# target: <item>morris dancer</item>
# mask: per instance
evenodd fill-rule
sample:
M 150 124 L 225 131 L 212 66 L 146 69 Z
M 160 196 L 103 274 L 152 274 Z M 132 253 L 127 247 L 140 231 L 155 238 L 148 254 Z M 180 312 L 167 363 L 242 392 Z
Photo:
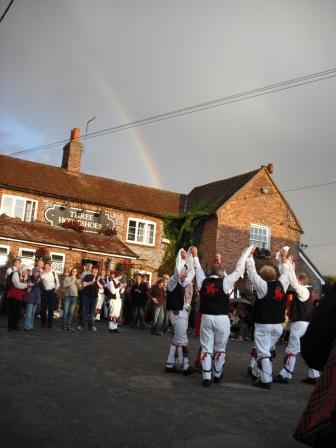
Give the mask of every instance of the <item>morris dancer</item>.
M 285 294 L 289 285 L 289 261 L 287 260 L 288 252 L 284 247 L 281 251 L 281 262 L 280 270 L 281 276 L 277 278 L 276 271 L 273 265 L 266 265 L 261 268 L 258 275 L 256 270 L 253 255 L 254 249 L 248 258 L 246 264 L 248 277 L 256 290 L 258 300 L 255 311 L 255 326 L 254 339 L 257 350 L 258 368 L 253 369 L 253 377 L 261 379 L 253 385 L 266 389 L 270 389 L 272 380 L 271 350 L 275 345 L 283 331 L 283 323 L 285 319 L 285 313 L 286 299 Z
M 218 383 L 221 381 L 223 368 L 225 361 L 225 351 L 230 332 L 230 321 L 228 316 L 229 308 L 229 295 L 238 279 L 244 275 L 246 261 L 254 247 L 254 246 L 245 249 L 237 263 L 235 270 L 231 274 L 224 276 L 224 271 L 220 263 L 212 264 L 209 270 L 209 277 L 206 277 L 202 269 L 197 256 L 198 251 L 196 247 L 191 248 L 196 276 L 197 285 L 200 290 L 200 313 L 202 313 L 200 335 L 200 340 L 202 348 L 201 356 L 203 380 L 202 384 L 206 387 L 211 386 L 212 366 L 212 355 L 213 357 L 213 366 L 214 382 Z
M 120 295 L 125 289 L 125 284 L 121 284 L 120 281 L 123 275 L 122 271 L 117 269 L 115 272 L 114 278 L 110 278 L 108 284 L 108 288 L 111 294 L 111 297 L 109 303 L 109 333 L 119 333 L 118 324 L 119 319 L 121 311 L 122 303 Z
M 104 288 L 106 283 L 106 274 L 105 270 L 102 270 L 99 276 L 99 283 L 98 298 L 96 308 L 96 314 L 95 319 L 96 321 L 101 320 L 101 313 L 105 298 Z
M 189 365 L 188 353 L 189 353 L 187 330 L 192 297 L 192 282 L 195 275 L 190 248 L 187 254 L 183 248 L 179 250 L 176 260 L 176 265 L 174 275 L 169 278 L 167 286 L 166 305 L 166 309 L 169 314 L 169 318 L 174 328 L 174 336 L 170 348 L 165 370 L 166 373 L 177 373 L 182 372 L 185 376 L 197 371 Z M 175 365 L 178 364 L 179 368 Z
M 274 382 L 286 384 L 292 379 L 296 362 L 296 358 L 300 351 L 300 339 L 305 333 L 312 317 L 313 309 L 313 300 L 309 291 L 306 285 L 308 284 L 308 276 L 303 273 L 300 274 L 296 277 L 293 264 L 292 268 L 291 285 L 295 290 L 293 293 L 293 300 L 290 315 L 291 320 L 289 340 L 286 349 L 286 355 L 284 361 L 284 366 L 275 379 Z M 316 384 L 320 376 L 319 371 L 312 369 L 308 369 L 308 377 L 302 381 L 311 384 Z

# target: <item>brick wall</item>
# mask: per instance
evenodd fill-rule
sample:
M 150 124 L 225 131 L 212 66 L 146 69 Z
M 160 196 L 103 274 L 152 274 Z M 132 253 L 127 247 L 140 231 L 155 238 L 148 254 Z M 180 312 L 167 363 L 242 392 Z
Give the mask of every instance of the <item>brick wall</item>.
M 155 281 L 157 277 L 157 270 L 160 265 L 166 248 L 166 244 L 161 242 L 163 234 L 163 220 L 159 218 L 141 214 L 109 208 L 104 208 L 91 204 L 87 204 L 82 202 L 68 201 L 63 201 L 58 199 L 54 199 L 46 196 L 33 194 L 24 192 L 21 193 L 11 189 L 0 189 L 0 195 L 5 194 L 16 196 L 20 196 L 38 201 L 36 220 L 40 222 L 47 222 L 44 215 L 47 208 L 52 207 L 55 203 L 69 207 L 73 207 L 81 209 L 106 213 L 115 221 L 118 238 L 123 242 L 134 252 L 141 257 L 133 261 L 135 268 L 147 271 L 153 273 L 152 281 Z M 126 241 L 127 237 L 128 218 L 142 219 L 156 224 L 155 242 L 154 246 L 143 245 Z M 74 263 L 77 262 L 77 256 L 74 256 L 72 251 L 68 251 L 69 253 L 66 258 L 66 267 L 73 265 L 72 258 L 74 257 Z M 83 252 L 79 259 L 85 258 L 102 259 L 106 263 L 107 257 L 85 254 Z M 114 257 L 113 262 L 115 266 L 120 260 L 120 258 Z M 63 252 L 57 249 L 56 252 Z

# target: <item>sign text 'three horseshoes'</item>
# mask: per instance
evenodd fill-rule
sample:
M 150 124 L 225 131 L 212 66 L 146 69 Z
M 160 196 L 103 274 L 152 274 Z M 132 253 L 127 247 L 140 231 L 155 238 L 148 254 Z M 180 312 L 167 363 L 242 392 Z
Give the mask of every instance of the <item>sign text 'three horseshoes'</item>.
M 69 207 L 57 204 L 54 204 L 53 206 L 46 209 L 45 214 L 46 220 L 51 223 L 52 226 L 57 226 L 67 222 L 72 222 L 77 221 L 84 227 L 84 231 L 96 233 L 99 233 L 108 229 L 115 229 L 116 225 L 114 220 L 110 218 L 108 213 L 91 211 L 86 210 L 73 207 Z

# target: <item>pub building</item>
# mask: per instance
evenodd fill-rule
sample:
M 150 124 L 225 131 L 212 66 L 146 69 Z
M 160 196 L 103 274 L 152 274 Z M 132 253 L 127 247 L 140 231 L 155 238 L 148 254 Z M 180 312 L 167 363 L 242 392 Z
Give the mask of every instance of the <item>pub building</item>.
M 252 243 L 270 250 L 272 257 L 280 246 L 289 245 L 296 260 L 297 270 L 306 272 L 318 296 L 324 281 L 318 269 L 300 248 L 300 240 L 303 230 L 292 209 L 272 179 L 273 165 L 269 164 L 248 173 L 196 187 L 188 194 L 181 194 L 82 173 L 80 167 L 83 150 L 78 127 L 71 130 L 70 141 L 64 146 L 61 167 L 53 166 L 0 155 L 0 265 L 5 266 L 10 253 L 19 256 L 23 262 L 33 265 L 36 251 L 45 250 L 50 254 L 53 269 L 60 275 L 74 266 L 81 268 L 88 259 L 101 268 L 113 269 L 119 263 L 135 271 L 148 274 L 151 282 L 155 281 L 169 240 L 164 235 L 164 217 L 167 213 L 176 215 L 200 205 L 209 213 L 203 232 L 200 247 L 204 263 L 210 262 L 215 253 L 221 253 L 226 271 L 232 270 L 243 248 Z

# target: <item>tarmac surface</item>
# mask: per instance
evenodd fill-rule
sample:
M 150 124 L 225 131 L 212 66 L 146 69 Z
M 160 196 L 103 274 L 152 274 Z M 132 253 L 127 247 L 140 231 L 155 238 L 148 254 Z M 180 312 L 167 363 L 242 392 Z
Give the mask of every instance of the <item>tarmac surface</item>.
M 162 447 L 189 448 L 194 447 L 229 448 L 293 448 L 303 446 L 292 439 L 292 433 L 312 390 L 312 386 L 301 383 L 307 372 L 302 359 L 298 359 L 295 378 L 290 385 L 273 384 L 270 391 L 252 387 L 246 373 L 252 342 L 229 341 L 223 383 L 207 388 L 201 387 L 201 375 L 197 373 L 187 377 L 177 374 L 165 374 L 164 368 L 171 335 L 159 337 L 150 335 L 149 331 L 122 326 L 119 334 L 108 334 L 106 321 L 97 323 L 98 332 L 65 332 L 59 320 L 55 321 L 53 329 L 41 329 L 36 322 L 36 331 L 28 333 L 23 331 L 9 333 L 6 328 L 6 318 L 0 318 L 0 448 L 57 447 Z M 274 373 L 280 369 L 285 348 L 278 345 Z M 191 360 L 195 356 L 200 341 L 191 338 Z

